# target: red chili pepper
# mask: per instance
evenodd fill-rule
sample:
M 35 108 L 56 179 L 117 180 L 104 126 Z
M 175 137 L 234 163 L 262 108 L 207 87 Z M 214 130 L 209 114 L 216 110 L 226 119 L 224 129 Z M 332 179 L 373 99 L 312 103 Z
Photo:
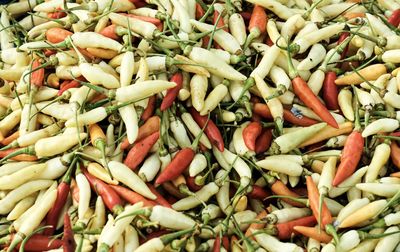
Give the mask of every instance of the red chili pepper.
M 117 33 L 116 32 L 116 27 L 118 27 L 114 24 L 112 24 L 104 28 L 100 31 L 100 34 L 104 36 L 115 40 L 119 40 L 120 36 L 119 37 Z
M 57 7 L 56 10 L 56 11 L 48 13 L 47 16 L 48 18 L 53 19 L 59 19 L 64 17 L 67 16 L 67 13 L 63 11 L 61 7 Z
M 45 70 L 42 66 L 39 59 L 35 59 L 32 64 L 32 70 L 30 83 L 39 88 L 42 86 L 43 86 L 45 74 Z
M 147 119 L 143 125 L 139 127 L 138 132 L 137 138 L 136 138 L 135 142 L 137 142 L 145 138 L 158 131 L 159 131 L 160 127 L 160 118 L 157 116 L 153 116 Z M 127 138 L 125 138 L 122 142 L 121 146 L 121 150 L 123 150 L 129 148 L 130 146 L 129 142 Z
M 256 33 L 259 35 L 258 36 L 265 33 L 266 31 L 266 27 L 268 20 L 268 18 L 263 7 L 259 5 L 255 5 L 252 12 L 251 18 L 249 22 L 248 29 L 250 33 Z
M 218 22 L 216 27 L 219 28 L 224 27 L 223 30 L 228 32 L 228 28 L 226 27 L 224 22 L 222 14 L 221 17 L 220 14 L 217 10 L 214 10 L 213 17 L 213 24 L 216 24 L 217 20 L 219 21 Z M 220 17 L 219 20 L 218 20 L 219 15 Z
M 196 20 L 198 20 L 202 17 L 204 16 L 205 12 L 201 6 L 201 4 L 200 6 L 197 2 L 196 4 L 196 10 L 195 14 Z
M 298 114 L 296 115 L 293 111 L 292 113 L 292 109 L 284 109 L 284 113 L 283 114 L 284 120 L 298 126 L 304 126 L 302 127 L 310 126 L 314 124 L 318 123 L 318 121 L 312 119 L 302 115 L 303 114 Z M 264 118 L 271 119 L 273 119 L 272 115 L 267 105 L 262 103 L 256 103 L 253 108 L 253 112 L 256 113 Z
M 63 241 L 59 239 L 55 239 L 52 237 L 39 234 L 33 234 L 28 240 L 25 244 L 25 250 L 34 251 L 41 251 L 39 252 L 55 249 L 57 249 L 63 246 Z M 15 234 L 11 234 L 13 235 L 10 235 L 10 240 L 13 240 Z M 21 244 L 20 244 L 16 247 L 19 249 Z
M 156 205 L 157 205 L 156 202 L 147 199 L 141 195 L 127 188 L 121 186 L 115 185 L 110 185 L 117 193 L 118 195 L 131 204 L 134 204 L 139 202 L 143 202 L 143 206 L 148 207 L 152 207 Z
M 155 108 L 156 104 L 156 95 L 149 97 L 147 106 L 143 112 L 141 116 L 141 118 L 144 122 L 145 121 L 151 117 L 154 113 Z
M 221 250 L 221 241 L 222 237 L 221 236 L 217 236 L 214 241 L 213 246 L 213 250 L 211 251 L 216 252 L 220 252 Z
M 16 156 L 15 156 L 9 159 L 16 161 L 35 161 L 38 159 L 35 155 L 25 154 L 20 154 Z M 3 158 L 14 153 L 15 152 L 22 150 L 24 148 L 14 148 L 6 150 L 1 150 L 0 153 L 0 158 Z
M 249 21 L 251 18 L 251 13 L 250 12 L 242 11 L 244 12 L 240 12 L 240 14 L 243 18 L 245 21 Z
M 269 36 L 268 38 L 267 36 L 266 43 L 267 45 L 271 47 L 272 45 L 273 47 L 274 43 Z
M 130 150 L 127 155 L 124 161 L 124 164 L 133 170 L 137 168 L 139 164 L 143 161 L 151 149 L 152 147 L 157 141 L 160 135 L 158 131 L 157 131 L 136 143 Z
M 308 198 L 309 204 L 314 216 L 317 221 L 320 217 L 321 218 L 321 222 L 320 224 L 323 229 L 327 224 L 333 223 L 332 222 L 332 216 L 330 212 L 325 203 L 326 202 L 322 202 L 322 206 L 321 213 L 319 209 L 320 203 L 320 194 L 317 187 L 311 177 L 312 176 L 306 176 L 306 182 L 308 194 Z M 297 225 L 300 226 L 304 226 L 306 225 L 300 224 Z
M 326 104 L 327 108 L 333 110 L 337 110 L 339 109 L 338 98 L 338 89 L 336 83 L 335 85 L 335 81 L 337 77 L 335 72 L 331 71 L 330 71 L 325 74 L 325 77 L 323 85 L 323 98 Z
M 43 234 L 46 235 L 53 235 L 58 221 L 58 219 L 64 206 L 68 196 L 70 189 L 70 185 L 68 181 L 63 180 L 58 186 L 57 189 L 57 197 L 55 202 L 53 206 L 47 214 L 46 217 L 46 225 L 50 225 L 51 227 L 44 230 Z
M 294 231 L 293 227 L 298 226 L 314 226 L 317 222 L 315 217 L 313 216 L 306 216 L 308 217 L 304 217 L 294 220 L 284 223 L 280 223 L 275 226 L 278 232 L 278 238 L 281 239 L 289 239 Z
M 396 9 L 398 10 L 393 11 L 391 15 L 388 19 L 388 22 L 393 25 L 393 26 L 398 27 L 400 23 L 400 9 Z
M 202 48 L 207 48 L 208 44 L 209 44 L 210 38 L 209 36 L 206 36 L 202 38 Z
M 256 154 L 259 154 L 264 152 L 268 150 L 271 144 L 272 138 L 272 129 L 269 129 L 265 128 L 257 139 L 256 141 L 256 145 L 255 150 Z
M 152 193 L 156 195 L 157 197 L 154 201 L 161 205 L 165 207 L 172 208 L 171 204 L 164 198 L 152 184 L 148 183 L 147 184 L 148 188 L 150 189 Z
M 151 240 L 151 239 L 159 237 L 163 235 L 171 233 L 171 231 L 169 230 L 164 229 L 162 230 L 158 230 L 154 232 L 152 232 L 149 234 L 147 234 L 143 239 L 143 236 L 138 236 L 140 237 L 139 239 L 139 243 L 142 244 L 149 240 Z
M 360 132 L 355 129 L 348 137 L 346 141 L 341 155 L 340 162 L 335 177 L 333 181 L 333 187 L 338 185 L 354 173 L 361 158 L 363 151 L 364 144 L 364 140 Z
M 76 246 L 74 238 L 74 234 L 72 229 L 70 217 L 69 217 L 68 213 L 65 213 L 64 218 L 63 238 L 63 251 L 66 252 L 74 252 Z
M 276 180 L 270 187 L 270 188 L 273 193 L 273 194 L 283 196 L 288 196 L 296 198 L 301 197 L 295 192 L 290 190 L 284 183 L 279 180 Z M 282 198 L 282 200 L 294 206 L 299 207 L 304 207 L 304 205 L 302 203 L 288 199 L 289 198 Z
M 183 85 L 183 76 L 179 71 L 172 76 L 170 80 L 171 82 L 175 82 L 177 84 L 175 87 L 168 89 L 166 94 L 162 101 L 161 105 L 160 107 L 161 111 L 165 111 L 167 109 L 172 106 L 172 105 L 179 93 L 179 92 Z
M 186 181 L 187 185 L 190 190 L 195 192 L 200 190 L 203 187 L 198 185 L 195 182 L 195 177 L 188 176 L 186 179 Z
M 48 57 L 57 53 L 57 51 L 55 50 L 48 49 L 44 49 L 43 51 L 45 56 Z
M 132 14 L 126 13 L 117 13 L 119 14 L 133 18 L 141 20 L 147 22 L 151 23 L 157 26 L 161 24 L 162 23 L 161 20 L 160 20 L 156 18 L 144 16 L 140 16 Z
M 202 116 L 193 108 L 189 108 L 189 111 L 193 118 L 199 126 L 199 127 L 204 128 L 204 131 L 207 136 L 212 143 L 213 145 L 217 147 L 219 151 L 223 152 L 224 150 L 224 144 L 222 136 L 218 128 L 215 124 L 211 119 L 209 121 L 207 116 Z
M 325 106 L 322 103 L 312 91 L 307 84 L 301 77 L 297 76 L 292 80 L 292 84 L 294 92 L 306 106 L 313 110 L 322 120 L 326 122 L 331 126 L 338 129 L 338 125 L 336 121 Z
M 86 169 L 81 170 L 85 176 L 90 184 L 92 189 L 101 197 L 105 205 L 106 205 L 108 209 L 115 213 L 119 213 L 123 209 L 122 204 L 123 203 L 121 199 L 111 186 L 105 183 L 101 180 L 95 177 L 88 173 Z
M 250 198 L 255 199 L 263 200 L 272 194 L 270 193 L 263 188 L 259 186 L 255 185 L 253 185 L 252 188 L 252 190 L 248 195 Z
M 337 42 L 338 45 L 342 43 L 346 38 L 350 36 L 350 33 L 346 32 L 343 33 L 342 32 Z M 340 59 L 342 59 L 346 57 L 348 51 L 349 45 L 348 43 L 344 49 L 341 55 Z
M 60 85 L 60 89 L 57 94 L 59 96 L 60 96 L 66 91 L 71 88 L 76 88 L 81 86 L 81 85 L 78 81 L 74 80 L 72 80 L 70 81 L 64 82 Z
M 245 144 L 250 150 L 255 151 L 256 147 L 256 141 L 262 132 L 262 126 L 260 122 L 252 122 L 249 124 L 243 129 L 242 134 L 243 139 Z
M 191 148 L 190 147 L 186 147 L 186 148 L 181 149 L 174 157 L 170 163 L 163 169 L 155 182 L 157 184 L 161 184 L 167 181 L 170 181 L 175 179 L 181 175 L 185 169 L 189 166 L 195 155 L 195 151 Z
M 54 43 L 58 43 L 62 42 L 68 37 L 72 35 L 73 33 L 65 29 L 56 27 L 58 28 L 51 28 L 46 31 L 46 38 L 49 42 Z
M 400 148 L 396 142 L 394 141 L 392 141 L 390 146 L 391 148 L 391 152 L 390 154 L 392 162 L 399 170 L 400 168 Z

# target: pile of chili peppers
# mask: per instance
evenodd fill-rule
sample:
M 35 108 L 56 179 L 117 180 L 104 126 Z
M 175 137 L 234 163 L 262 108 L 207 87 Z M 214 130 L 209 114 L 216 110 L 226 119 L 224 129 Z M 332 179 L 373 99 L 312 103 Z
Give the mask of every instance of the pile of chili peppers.
M 22 0 L 0 6 L 0 248 L 4 251 L 136 251 L 141 252 L 174 251 L 249 251 L 293 252 L 400 251 L 400 93 L 400 2 L 396 0 L 140 0 Z

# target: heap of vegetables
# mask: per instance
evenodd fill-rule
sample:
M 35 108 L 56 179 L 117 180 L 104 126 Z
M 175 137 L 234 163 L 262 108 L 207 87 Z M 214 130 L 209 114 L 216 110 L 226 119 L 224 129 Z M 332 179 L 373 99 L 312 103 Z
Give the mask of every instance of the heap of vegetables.
M 140 252 L 175 251 L 311 251 L 400 251 L 400 133 L 400 2 L 396 0 L 224 0 L 90 0 L 71 2 L 64 0 L 20 0 L 0 7 L 1 84 L 0 93 L 0 246 L 4 251 L 136 251 Z

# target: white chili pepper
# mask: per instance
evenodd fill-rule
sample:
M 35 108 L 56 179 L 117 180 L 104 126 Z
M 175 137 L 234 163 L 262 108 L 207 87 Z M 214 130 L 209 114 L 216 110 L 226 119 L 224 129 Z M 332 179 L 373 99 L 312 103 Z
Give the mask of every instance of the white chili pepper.
M 361 179 L 367 171 L 368 170 L 368 166 L 363 166 L 365 167 L 360 168 L 356 171 L 349 177 L 341 183 L 336 187 L 333 187 L 329 192 L 329 197 L 334 198 L 339 196 L 346 192 L 353 186 L 361 181 Z
M 106 209 L 103 201 L 101 197 L 99 195 L 96 200 L 95 207 L 94 217 L 92 222 L 91 223 L 90 228 L 94 229 L 98 228 L 102 228 L 105 225 L 106 221 Z
M 294 243 L 282 242 L 273 236 L 269 235 L 265 233 L 258 233 L 257 231 L 253 230 L 252 232 L 256 233 L 255 234 L 254 236 L 257 242 L 263 247 L 267 250 L 273 252 L 285 251 L 290 252 L 299 252 L 303 251 L 303 249 L 295 244 Z
M 392 132 L 396 130 L 399 126 L 399 121 L 395 119 L 385 118 L 381 119 L 379 119 L 375 121 L 374 121 L 366 126 L 362 133 L 363 138 L 379 133 L 377 132 Z
M 234 36 L 233 36 L 229 33 L 221 29 L 214 32 L 214 36 L 213 38 L 223 49 L 232 54 L 239 54 L 243 51 L 242 50 L 239 43 Z M 192 19 L 190 22 L 193 25 L 199 30 L 202 32 L 208 32 L 213 31 L 214 27 L 213 25 L 209 25 Z
M 146 182 L 149 182 L 153 180 L 159 171 L 161 167 L 161 162 L 156 152 L 147 158 L 146 159 L 143 164 L 140 168 L 138 172 L 138 174 L 141 179 Z
M 26 218 L 21 224 L 17 230 L 18 232 L 14 237 L 11 244 L 10 243 L 10 248 L 13 248 L 27 236 L 33 232 L 35 228 L 37 228 L 52 206 L 56 199 L 57 195 L 57 190 L 50 188 L 46 192 L 43 197 L 38 204 L 34 204 L 34 208 L 31 212 L 30 218 Z
M 45 169 L 46 165 L 47 164 L 44 163 L 40 164 L 35 164 L 21 169 L 11 174 L 0 177 L 0 190 L 11 190 L 25 183 L 35 176 L 35 175 L 40 173 Z
M 240 127 L 236 128 L 233 135 L 232 140 L 234 147 L 236 153 L 241 156 L 251 156 L 255 155 L 255 152 L 250 150 L 249 150 L 244 141 L 243 136 L 243 132 L 244 128 L 248 125 L 249 122 L 246 122 L 242 124 L 241 123 Z
M 124 251 L 133 251 L 139 247 L 139 237 L 138 233 L 135 228 L 130 225 L 129 225 L 125 228 L 124 233 L 124 238 L 125 242 L 124 247 Z
M 374 201 L 358 209 L 345 218 L 341 223 L 340 222 L 338 228 L 346 228 L 351 227 L 369 219 L 376 215 L 378 213 L 386 206 L 387 202 L 387 201 L 383 199 L 381 200 Z
M 299 53 L 303 53 L 304 52 L 312 45 L 330 37 L 335 34 L 339 33 L 340 32 L 344 29 L 344 24 L 334 24 L 325 27 L 316 31 L 309 33 L 295 41 L 293 42 L 299 46 Z
M 311 213 L 310 209 L 306 208 L 300 208 L 292 207 L 290 208 L 285 208 L 273 211 L 269 214 L 266 217 L 267 222 L 272 224 L 289 222 L 290 221 L 304 217 L 309 216 Z
M 172 82 L 165 81 L 159 80 L 149 81 L 145 81 L 137 83 L 134 85 L 127 86 L 125 87 L 121 87 L 116 90 L 116 100 L 120 102 L 125 102 L 139 100 L 148 97 L 157 93 L 176 86 L 176 83 Z
M 180 200 L 179 200 L 172 205 L 173 209 L 174 209 L 178 211 L 182 211 L 191 209 L 199 205 L 203 202 L 208 202 L 209 198 L 216 194 L 220 188 L 213 182 L 210 183 L 204 186 L 192 196 L 189 196 Z
M 87 137 L 87 133 L 81 133 L 77 136 L 76 134 L 60 135 L 52 137 L 44 138 L 41 139 L 36 142 L 34 146 L 35 152 L 38 157 L 47 157 L 56 155 L 64 152 L 68 150 L 72 147 L 76 145 Z
M 314 44 L 311 48 L 309 53 L 307 57 L 301 61 L 299 65 L 297 67 L 298 70 L 309 70 L 313 68 L 323 61 L 326 55 L 326 51 L 324 47 L 320 44 Z
M 23 161 L 21 162 L 17 162 L 7 163 L 2 165 L 0 171 L 0 177 L 11 174 L 19 170 L 32 165 L 37 163 L 35 162 L 29 162 Z
M 278 17 L 284 20 L 286 20 L 290 18 L 292 16 L 296 14 L 293 10 L 294 9 L 289 8 L 278 1 L 274 0 L 247 0 L 247 2 L 249 2 L 253 4 L 257 4 L 260 5 L 276 14 Z
M 271 47 L 264 53 L 264 54 L 260 62 L 250 75 L 251 76 L 255 76 L 257 73 L 261 79 L 263 79 L 267 76 L 273 65 L 275 61 L 278 57 L 280 53 L 280 48 L 275 45 Z
M 192 135 L 196 136 L 200 134 L 201 134 L 202 130 L 199 126 L 194 120 L 190 113 L 189 113 L 186 112 L 181 114 L 181 118 L 184 123 L 188 129 L 192 134 Z M 200 143 L 202 143 L 206 148 L 211 149 L 211 144 L 209 140 L 205 134 L 202 134 L 200 137 Z
M 205 98 L 204 104 L 200 112 L 200 115 L 205 115 L 209 113 L 215 109 L 222 100 L 228 93 L 228 89 L 224 84 L 220 84 L 214 88 L 209 94 L 206 99 Z
M 142 36 L 146 38 L 147 39 L 152 39 L 157 31 L 157 27 L 153 24 L 152 23 L 143 21 L 136 18 L 127 17 L 116 13 L 110 13 L 109 16 L 110 20 L 115 24 L 122 26 L 126 28 L 130 28 L 133 32 Z
M 290 39 L 294 33 L 295 34 L 298 31 L 303 28 L 305 24 L 305 20 L 303 18 L 300 14 L 295 14 L 297 15 L 294 15 L 288 19 L 286 21 L 283 25 L 281 29 L 281 36 L 286 39 Z
M 22 113 L 20 109 L 14 111 L 8 115 L 0 121 L 0 132 L 3 136 L 7 136 L 7 135 L 19 122 L 21 117 L 21 113 Z
M 101 233 L 98 242 L 98 251 L 108 251 L 122 234 L 127 226 L 132 222 L 136 215 L 132 213 L 134 213 L 142 208 L 143 204 L 144 203 L 140 202 L 134 205 L 130 205 L 126 206 L 124 210 L 114 219 L 110 215 L 108 220 Z
M 381 143 L 376 147 L 370 165 L 369 163 L 368 169 L 365 175 L 365 182 L 372 182 L 377 178 L 380 171 L 387 162 L 390 156 L 390 145 L 386 143 Z
M 242 74 L 235 69 L 231 66 L 227 64 L 217 56 L 211 52 L 205 49 L 197 47 L 193 47 L 188 54 L 189 58 L 199 64 L 203 65 L 211 73 L 229 80 L 245 80 L 248 78 Z
M 17 219 L 27 210 L 34 204 L 36 197 L 34 196 L 28 196 L 17 203 L 11 212 L 8 214 L 7 219 L 8 220 L 15 220 Z
M 265 169 L 269 170 L 286 174 L 292 176 L 299 176 L 302 174 L 303 170 L 302 166 L 295 162 L 289 160 L 283 159 L 279 159 L 279 163 L 277 159 L 266 159 L 255 162 L 257 163 L 255 164 Z
M 182 230 L 191 228 L 196 225 L 196 222 L 189 217 L 182 213 L 170 208 L 158 205 L 157 205 L 152 208 L 152 212 L 149 218 L 151 221 L 158 222 L 160 226 L 167 228 L 169 228 L 175 230 Z
M 282 135 L 275 139 L 273 143 L 270 148 L 271 151 L 275 154 L 283 153 L 287 153 L 292 150 L 298 146 L 303 142 L 312 136 L 316 134 L 328 124 L 325 123 L 320 123 L 307 127 L 302 128 L 294 132 L 289 133 Z
M 236 40 L 239 44 L 241 46 L 243 46 L 245 44 L 247 36 L 246 33 L 246 29 L 244 20 L 242 16 L 238 13 L 233 13 L 235 14 L 230 15 L 229 20 L 229 28 L 232 35 Z
M 365 192 L 384 197 L 393 197 L 400 189 L 400 185 L 396 184 L 390 184 L 370 183 L 360 183 L 355 185 L 356 187 L 357 188 Z
M 85 176 L 81 173 L 80 173 L 76 175 L 75 179 L 77 183 L 79 190 L 78 216 L 79 220 L 83 220 L 86 213 L 89 208 L 89 205 L 91 196 L 91 192 L 90 185 L 88 181 Z
M 150 190 L 145 183 L 141 180 L 139 176 L 126 166 L 122 163 L 114 161 L 112 161 L 108 163 L 109 168 L 113 177 L 133 190 L 146 197 L 150 199 L 155 199 L 157 198 Z
M 352 93 L 350 90 L 346 89 L 341 89 L 338 95 L 338 100 L 339 106 L 345 117 L 350 121 L 354 121 L 354 113 L 352 103 Z

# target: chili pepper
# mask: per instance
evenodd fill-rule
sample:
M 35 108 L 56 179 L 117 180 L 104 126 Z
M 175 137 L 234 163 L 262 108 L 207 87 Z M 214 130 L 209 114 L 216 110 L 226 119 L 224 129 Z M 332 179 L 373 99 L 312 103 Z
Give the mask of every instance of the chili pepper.
M 42 86 L 44 82 L 45 73 L 45 69 L 43 68 L 41 68 L 41 64 L 39 60 L 37 59 L 35 59 L 32 64 L 32 70 L 30 82 L 35 86 L 38 88 Z
M 190 176 L 186 178 L 186 182 L 188 187 L 190 190 L 195 192 L 199 191 L 202 187 L 202 186 L 196 184 L 195 179 L 195 177 L 192 177 Z
M 147 106 L 143 112 L 141 116 L 141 118 L 143 121 L 147 121 L 154 113 L 155 108 L 156 104 L 156 96 L 153 96 L 149 97 Z
M 314 227 L 300 226 L 296 226 L 292 229 L 298 233 L 307 237 L 309 237 L 323 243 L 328 243 L 332 240 L 332 236 L 329 235 L 325 232 Z
M 55 202 L 53 206 L 49 211 L 47 214 L 46 219 L 46 225 L 50 225 L 51 227 L 44 230 L 43 234 L 46 235 L 53 235 L 54 231 L 55 231 L 57 222 L 63 207 L 66 201 L 70 190 L 71 176 L 72 172 L 75 167 L 76 161 L 76 157 L 71 163 L 69 168 L 67 172 L 66 172 L 57 188 L 57 197 Z
M 160 133 L 159 132 L 155 132 L 150 135 L 137 142 L 136 143 L 131 149 L 128 153 L 124 161 L 124 164 L 133 170 L 137 168 L 139 164 L 143 161 L 152 147 L 157 141 L 160 135 Z
M 172 88 L 167 90 L 167 93 L 165 97 L 164 97 L 160 107 L 161 111 L 163 111 L 167 109 L 172 105 L 178 94 L 180 89 L 182 88 L 183 82 L 183 78 L 182 74 L 178 72 L 179 73 L 175 73 L 171 78 L 170 81 L 176 83 L 176 86 Z
M 59 43 L 64 41 L 67 37 L 73 35 L 71 34 L 74 34 L 69 31 L 62 28 L 51 28 L 46 31 L 46 39 L 51 43 Z
M 118 194 L 112 189 L 112 187 L 106 184 L 102 181 L 89 174 L 86 170 L 82 170 L 83 173 L 89 182 L 93 190 L 95 190 L 98 195 L 101 196 L 104 202 L 108 209 L 115 213 L 120 213 L 122 210 L 122 201 Z
M 270 187 L 273 194 L 283 196 L 288 196 L 296 198 L 300 196 L 296 193 L 290 190 L 282 181 L 278 180 L 276 180 Z M 299 207 L 303 207 L 304 205 L 300 203 L 286 198 L 282 198 L 282 200 L 292 205 L 293 206 Z
M 218 128 L 213 121 L 208 119 L 207 116 L 201 116 L 195 109 L 191 108 L 190 107 L 189 111 L 193 118 L 196 122 L 201 128 L 204 128 L 204 131 L 208 138 L 211 140 L 212 144 L 218 148 L 218 150 L 222 152 L 224 149 L 224 144 L 223 139 L 220 132 Z
M 112 24 L 106 27 L 101 30 L 100 34 L 104 36 L 115 40 L 119 40 L 120 37 L 119 36 L 117 32 L 117 26 L 114 24 Z
M 395 27 L 398 27 L 400 23 L 400 9 L 396 9 L 398 10 L 393 11 L 391 15 L 388 19 L 388 23 L 389 23 Z
M 81 86 L 80 83 L 74 80 L 70 80 L 72 81 L 69 81 L 63 85 L 62 83 L 61 86 L 61 87 L 58 93 L 56 94 L 59 96 L 60 96 L 66 91 L 71 88 L 77 88 Z M 81 78 L 80 76 L 79 78 Z
M 317 123 L 319 122 L 298 113 L 297 111 L 293 109 L 289 110 L 288 109 L 284 109 L 283 114 L 284 120 L 296 125 L 301 126 L 310 126 Z M 253 109 L 254 113 L 256 113 L 262 116 L 262 117 L 270 119 L 272 116 L 268 107 L 266 104 L 259 103 L 255 103 Z
M 27 240 L 25 244 L 25 248 L 28 248 L 30 252 L 31 251 L 44 251 L 49 250 L 56 249 L 60 248 L 63 244 L 63 241 L 59 239 L 55 239 L 51 237 L 39 234 L 34 234 Z M 2 242 L 5 242 L 5 240 L 9 241 L 13 240 L 14 234 L 12 234 L 2 238 Z M 17 248 L 19 249 L 21 245 L 22 244 L 18 244 Z
M 309 203 L 314 215 L 315 219 L 317 219 L 320 226 L 323 228 L 328 224 L 332 223 L 332 217 L 330 212 L 325 203 L 322 204 L 322 209 L 323 210 L 319 211 L 320 197 L 320 195 L 317 187 L 310 176 L 306 176 L 306 182 L 307 186 Z
M 74 236 L 71 225 L 71 221 L 68 213 L 65 213 L 64 218 L 64 224 L 63 243 L 63 251 L 66 252 L 71 252 L 75 251 L 76 244 L 73 236 Z
M 112 188 L 125 200 L 131 204 L 135 204 L 139 202 L 143 202 L 143 206 L 150 207 L 152 207 L 156 205 L 157 203 L 152 200 L 149 200 L 144 197 L 141 195 L 124 187 L 116 185 L 111 185 Z
M 276 224 L 275 229 L 276 227 L 278 237 L 281 239 L 289 239 L 294 231 L 296 231 L 293 229 L 297 226 L 312 226 L 316 224 L 317 222 L 315 217 L 313 216 L 308 216 L 306 217 L 305 217 L 290 221 L 289 222 Z
M 252 122 L 245 127 L 242 134 L 243 136 L 244 141 L 246 145 L 250 150 L 255 151 L 256 147 L 256 141 L 262 132 L 262 128 L 261 123 L 256 122 Z
M 330 71 L 326 73 L 323 85 L 323 97 L 325 102 L 328 109 L 335 110 L 339 109 L 338 98 L 338 91 L 337 87 L 335 83 L 336 76 L 336 72 Z
M 260 135 L 256 140 L 255 146 L 255 150 L 256 154 L 259 154 L 264 152 L 268 150 L 270 146 L 272 139 L 272 129 L 263 129 Z
M 253 185 L 252 188 L 252 190 L 248 195 L 250 198 L 263 200 L 270 196 L 270 193 L 263 188 L 259 186 L 255 185 Z
M 164 207 L 171 208 L 172 208 L 171 204 L 160 194 L 154 186 L 148 183 L 149 184 L 147 184 L 149 188 L 152 192 L 152 193 L 156 195 L 158 197 L 155 199 L 155 203 L 156 202 L 160 205 Z

